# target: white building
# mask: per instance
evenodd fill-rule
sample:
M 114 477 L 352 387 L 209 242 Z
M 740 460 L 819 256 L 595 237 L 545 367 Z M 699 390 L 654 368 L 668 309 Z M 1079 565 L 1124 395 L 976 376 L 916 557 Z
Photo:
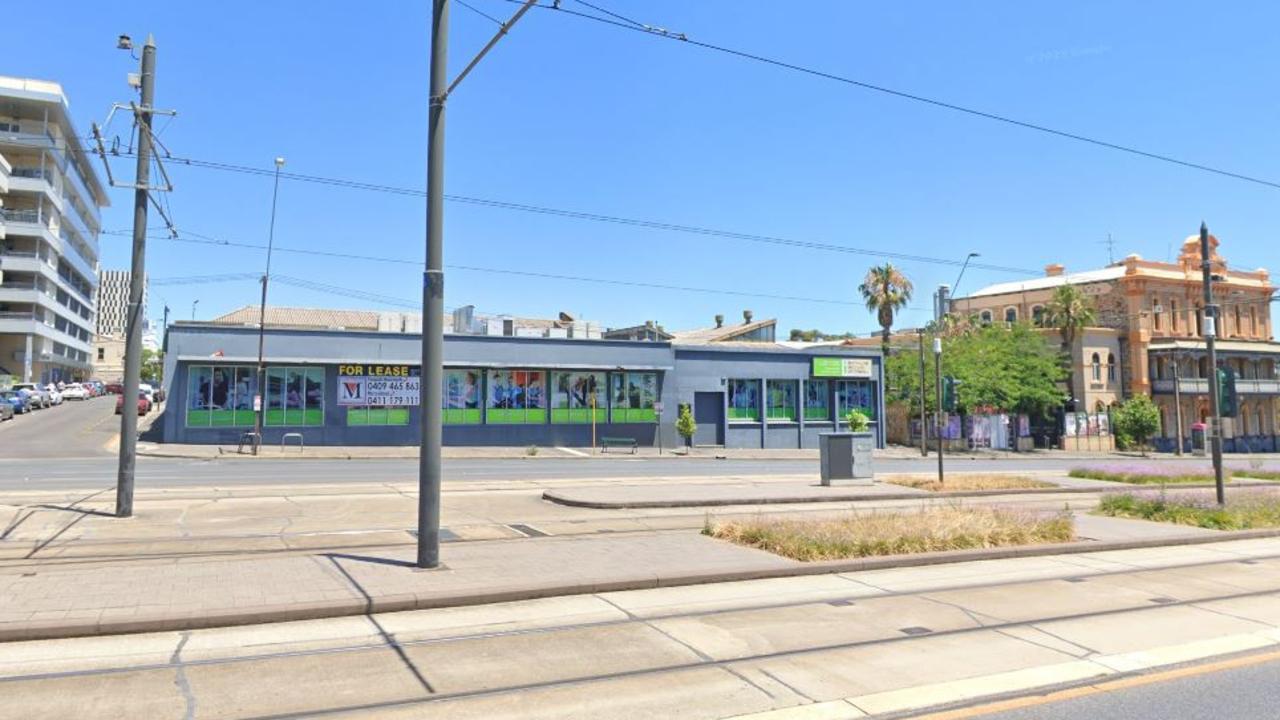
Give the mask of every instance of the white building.
M 97 334 L 107 336 L 124 336 L 127 332 L 129 298 L 131 274 L 130 270 L 100 270 L 98 274 L 97 301 Z M 148 284 L 144 274 L 142 309 L 141 317 L 145 319 L 148 295 Z
M 99 255 L 100 209 L 110 202 L 69 115 L 67 99 L 58 83 L 0 76 L 0 276 L 0 372 L 30 381 L 47 382 L 88 376 L 96 321 L 95 298 Z

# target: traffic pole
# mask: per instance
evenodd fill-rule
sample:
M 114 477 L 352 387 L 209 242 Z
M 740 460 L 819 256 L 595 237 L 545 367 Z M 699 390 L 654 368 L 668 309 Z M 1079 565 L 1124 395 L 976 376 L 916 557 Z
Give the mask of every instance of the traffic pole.
M 1213 284 L 1210 241 L 1206 223 L 1202 222 L 1200 230 L 1201 266 L 1205 316 L 1203 326 L 1210 373 L 1209 383 L 1210 417 L 1210 444 L 1215 478 L 1216 500 L 1220 506 L 1225 505 L 1225 484 L 1222 453 L 1222 428 L 1220 387 L 1216 354 L 1217 308 L 1213 301 Z
M 935 390 L 937 407 L 936 412 L 937 458 L 937 467 L 939 487 L 944 484 L 944 459 L 943 436 L 943 420 L 944 416 L 941 367 L 942 359 L 942 338 L 934 338 L 933 345 L 935 357 Z

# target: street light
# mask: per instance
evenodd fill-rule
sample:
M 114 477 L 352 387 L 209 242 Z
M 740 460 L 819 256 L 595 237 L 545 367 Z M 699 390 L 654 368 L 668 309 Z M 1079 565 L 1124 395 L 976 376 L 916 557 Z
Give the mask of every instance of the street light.
M 953 297 L 957 296 L 960 282 L 970 261 L 974 258 L 980 257 L 980 254 L 975 252 L 970 252 L 965 259 L 960 272 L 954 285 L 953 283 L 951 292 Z
M 192 302 L 191 320 L 194 321 L 196 318 L 196 307 L 201 300 L 197 299 Z
M 935 382 L 936 406 L 935 422 L 937 445 L 938 467 L 938 478 L 939 486 L 943 485 L 944 481 L 943 438 L 943 408 L 942 375 L 941 371 L 942 363 L 942 339 L 936 336 L 933 340 L 933 351 L 935 355 Z
M 275 169 L 265 273 L 261 280 L 262 285 L 259 324 L 257 375 L 257 391 L 254 397 L 254 437 L 252 447 L 254 456 L 258 454 L 262 436 L 263 404 L 263 389 L 265 385 L 264 347 L 265 333 L 265 311 L 272 254 L 280 172 L 285 163 L 285 158 L 277 156 L 274 161 Z

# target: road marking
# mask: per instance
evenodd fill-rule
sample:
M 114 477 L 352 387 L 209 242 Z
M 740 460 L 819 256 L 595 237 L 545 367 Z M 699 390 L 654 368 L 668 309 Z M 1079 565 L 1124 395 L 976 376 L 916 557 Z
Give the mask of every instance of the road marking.
M 590 457 L 590 455 L 581 451 L 565 447 L 557 446 L 555 449 L 570 455 L 578 457 Z
M 1129 677 L 1038 695 L 1016 698 L 965 708 L 918 716 L 915 720 L 963 720 L 1001 712 L 1034 707 L 1085 697 L 1236 669 L 1280 660 L 1280 651 L 1273 651 Z

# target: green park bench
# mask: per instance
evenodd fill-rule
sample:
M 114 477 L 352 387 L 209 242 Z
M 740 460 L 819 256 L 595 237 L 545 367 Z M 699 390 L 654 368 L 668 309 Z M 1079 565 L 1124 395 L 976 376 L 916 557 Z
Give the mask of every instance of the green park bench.
M 630 447 L 632 455 L 638 453 L 638 445 L 637 440 L 633 438 L 615 437 L 600 437 L 599 444 L 602 453 L 606 453 L 609 447 Z

